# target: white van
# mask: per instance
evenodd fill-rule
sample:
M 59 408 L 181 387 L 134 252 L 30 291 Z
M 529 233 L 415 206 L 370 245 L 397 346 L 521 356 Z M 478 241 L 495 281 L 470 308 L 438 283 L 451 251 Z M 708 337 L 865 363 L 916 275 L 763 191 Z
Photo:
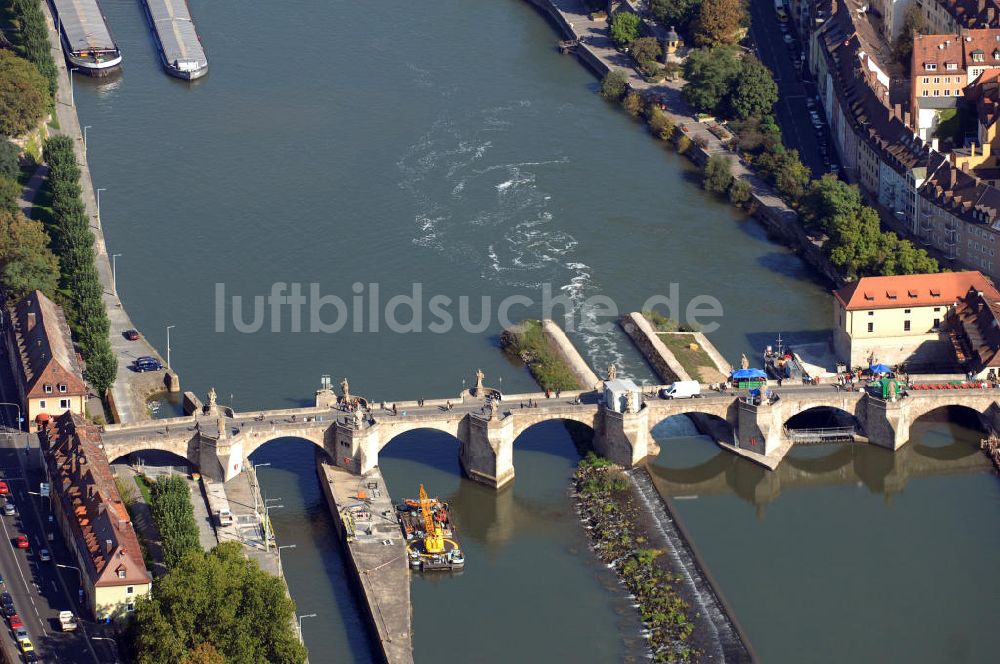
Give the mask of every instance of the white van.
M 232 525 L 234 520 L 231 511 L 227 508 L 223 508 L 219 509 L 218 514 L 218 520 L 220 526 L 227 526 Z
M 678 381 L 660 391 L 660 396 L 665 399 L 672 399 L 700 397 L 700 384 L 696 381 L 690 380 L 688 381 Z

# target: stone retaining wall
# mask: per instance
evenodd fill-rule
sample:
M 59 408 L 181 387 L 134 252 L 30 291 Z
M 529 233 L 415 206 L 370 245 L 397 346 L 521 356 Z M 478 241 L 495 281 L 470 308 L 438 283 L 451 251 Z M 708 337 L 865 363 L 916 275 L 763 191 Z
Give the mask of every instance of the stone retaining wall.
M 551 344 L 561 360 L 568 368 L 580 384 L 584 390 L 597 386 L 600 380 L 596 374 L 582 357 L 561 328 L 553 320 L 545 319 L 541 321 L 543 335 Z
M 693 380 L 658 336 L 652 326 L 640 312 L 633 312 L 624 316 L 620 321 L 621 327 L 633 341 L 663 382 L 667 384 L 680 380 Z

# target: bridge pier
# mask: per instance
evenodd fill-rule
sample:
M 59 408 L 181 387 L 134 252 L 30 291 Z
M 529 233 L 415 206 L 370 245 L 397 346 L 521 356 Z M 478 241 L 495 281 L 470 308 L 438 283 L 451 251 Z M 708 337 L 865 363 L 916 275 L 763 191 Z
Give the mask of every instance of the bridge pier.
M 608 408 L 601 408 L 597 421 L 597 428 L 594 434 L 593 444 L 596 452 L 615 463 L 629 469 L 638 464 L 644 459 L 659 452 L 659 447 L 650 433 L 649 408 L 644 405 L 635 413 L 620 413 Z
M 499 489 L 514 479 L 513 455 L 514 431 L 514 417 L 487 419 L 471 413 L 467 417 L 466 427 L 460 436 L 461 441 L 460 458 L 464 470 L 469 478 Z
M 760 454 L 768 456 L 776 452 L 784 443 L 784 408 L 779 404 L 765 404 L 755 405 L 740 399 L 738 406 L 737 424 L 735 433 L 738 447 Z

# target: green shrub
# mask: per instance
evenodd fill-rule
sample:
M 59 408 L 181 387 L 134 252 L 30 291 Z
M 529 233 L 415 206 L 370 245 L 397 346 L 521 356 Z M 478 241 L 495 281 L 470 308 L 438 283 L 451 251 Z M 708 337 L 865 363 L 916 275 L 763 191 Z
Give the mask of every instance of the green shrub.
M 609 72 L 602 81 L 600 93 L 605 100 L 612 101 L 619 101 L 626 93 L 628 86 L 628 76 L 622 69 L 616 69 Z

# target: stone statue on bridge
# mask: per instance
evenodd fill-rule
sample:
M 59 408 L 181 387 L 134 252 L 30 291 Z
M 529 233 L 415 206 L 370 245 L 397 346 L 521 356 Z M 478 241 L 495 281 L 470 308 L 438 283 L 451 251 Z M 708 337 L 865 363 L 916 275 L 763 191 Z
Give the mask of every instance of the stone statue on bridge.
M 363 414 L 361 408 L 356 408 L 353 413 L 354 421 L 354 425 L 355 429 L 361 429 L 363 425 Z
M 616 380 L 617 372 L 617 366 L 613 363 L 609 363 L 607 369 L 608 380 L 612 381 Z
M 495 400 L 491 399 L 486 404 L 488 415 L 490 420 L 494 419 L 497 411 L 497 405 Z
M 207 394 L 207 413 L 213 413 L 217 411 L 217 395 L 216 391 L 214 387 L 210 387 L 210 388 Z
M 340 384 L 345 404 L 350 403 L 349 383 L 346 377 L 342 379 Z
M 476 396 L 481 396 L 485 394 L 485 390 L 483 382 L 485 375 L 481 369 L 477 369 L 476 374 L 476 384 L 474 394 Z
M 637 395 L 635 391 L 630 390 L 626 392 L 626 409 L 628 413 L 639 413 L 638 400 Z
M 744 352 L 741 356 L 741 368 L 745 370 L 749 369 L 750 365 L 749 361 Z

